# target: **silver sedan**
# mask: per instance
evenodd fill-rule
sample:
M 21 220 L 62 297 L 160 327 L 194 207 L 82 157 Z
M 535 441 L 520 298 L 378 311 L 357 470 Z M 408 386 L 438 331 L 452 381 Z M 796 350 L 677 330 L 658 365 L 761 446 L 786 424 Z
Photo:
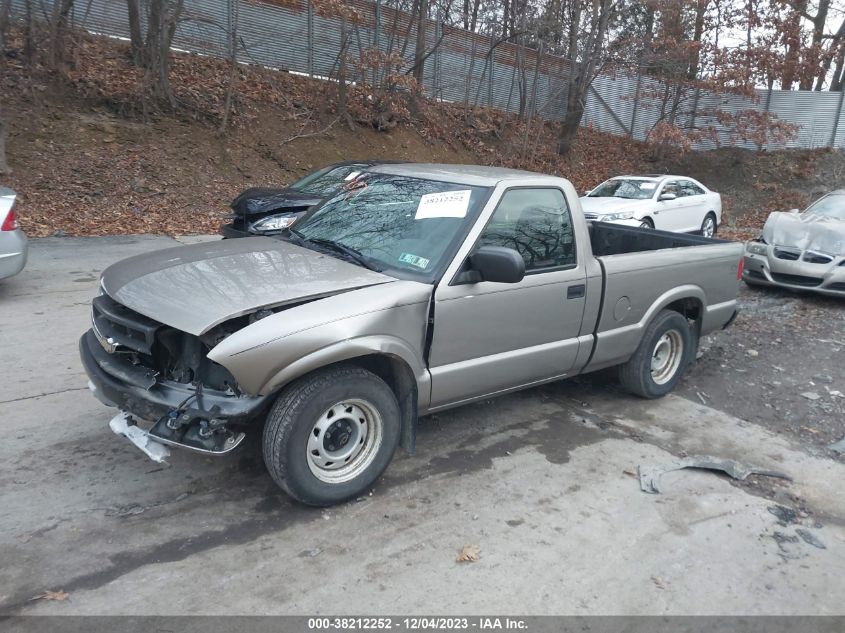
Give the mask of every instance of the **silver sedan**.
M 822 197 L 803 211 L 779 212 L 772 213 L 767 220 L 760 237 L 746 243 L 743 276 L 744 281 L 750 285 L 776 286 L 797 290 L 808 290 L 827 295 L 845 297 L 845 190 L 836 190 Z
M 28 251 L 27 238 L 19 226 L 15 210 L 16 193 L 7 187 L 0 187 L 0 280 L 20 273 L 26 264 Z

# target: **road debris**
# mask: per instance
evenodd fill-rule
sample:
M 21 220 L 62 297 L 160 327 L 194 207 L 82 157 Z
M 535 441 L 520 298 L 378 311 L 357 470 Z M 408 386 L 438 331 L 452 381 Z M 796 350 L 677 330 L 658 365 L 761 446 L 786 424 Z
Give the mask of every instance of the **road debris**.
M 821 397 L 818 393 L 814 392 L 802 392 L 800 395 L 805 398 L 809 400 L 814 401 L 819 400 Z
M 665 473 L 688 468 L 693 468 L 723 471 L 735 480 L 744 480 L 751 474 L 755 474 L 781 478 L 791 481 L 791 477 L 781 472 L 767 469 L 747 464 L 743 464 L 733 460 L 709 456 L 690 456 L 661 465 L 653 466 L 638 466 L 641 490 L 651 494 L 659 494 L 661 490 L 659 484 L 660 477 Z
M 747 352 L 748 355 L 752 357 L 756 357 L 759 356 L 759 352 L 756 350 L 752 349 L 748 349 Z
M 830 450 L 831 450 L 840 454 L 845 454 L 845 436 L 843 438 L 829 446 Z
M 664 580 L 661 578 L 657 576 L 652 576 L 651 579 L 655 586 L 660 589 L 666 589 L 666 585 Z
M 479 545 L 469 544 L 463 546 L 458 555 L 457 562 L 477 562 L 480 558 L 480 550 Z
M 826 549 L 826 546 L 813 534 L 807 530 L 802 528 L 797 528 L 796 533 L 804 542 L 810 545 L 819 549 Z
M 55 601 L 66 601 L 70 595 L 62 590 L 58 591 L 46 591 L 43 593 L 33 597 L 28 601 L 44 600 Z
M 323 551 L 319 548 L 315 548 L 306 550 L 300 552 L 299 557 L 302 558 L 312 558 L 317 556 Z
M 784 527 L 788 525 L 798 523 L 798 516 L 796 510 L 779 505 L 774 505 L 767 508 L 768 512 L 775 516 L 778 520 L 778 524 Z

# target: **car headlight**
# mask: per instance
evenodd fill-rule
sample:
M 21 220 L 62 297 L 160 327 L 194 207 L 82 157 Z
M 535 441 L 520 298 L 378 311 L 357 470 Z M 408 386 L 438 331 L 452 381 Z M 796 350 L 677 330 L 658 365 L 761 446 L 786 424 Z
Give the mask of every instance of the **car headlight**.
M 259 233 L 282 230 L 292 225 L 298 218 L 294 215 L 284 214 L 282 215 L 276 215 L 263 218 L 251 224 L 249 230 L 253 233 Z
M 634 213 L 630 211 L 628 212 L 621 212 L 605 215 L 600 217 L 598 221 L 603 221 L 607 222 L 633 219 Z
M 746 251 L 753 254 L 763 255 L 767 255 L 767 246 L 764 242 L 754 241 L 753 240 L 746 243 Z

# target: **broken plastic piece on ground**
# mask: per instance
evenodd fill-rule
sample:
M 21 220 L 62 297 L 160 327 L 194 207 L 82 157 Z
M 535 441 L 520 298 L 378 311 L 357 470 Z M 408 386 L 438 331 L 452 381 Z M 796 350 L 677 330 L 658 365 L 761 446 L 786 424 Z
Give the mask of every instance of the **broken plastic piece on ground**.
M 728 459 L 723 459 L 711 456 L 692 456 L 673 461 L 666 464 L 654 466 L 638 466 L 639 477 L 641 489 L 646 493 L 657 494 L 661 492 L 659 484 L 660 478 L 664 473 L 687 468 L 694 468 L 723 471 L 731 477 L 738 480 L 744 480 L 749 474 L 756 474 L 792 480 L 789 476 L 781 472 L 741 463 Z
M 845 454 L 845 436 L 842 439 L 830 445 L 829 448 L 834 451 L 840 454 Z
M 826 546 L 813 534 L 807 530 L 802 528 L 796 529 L 796 534 L 806 543 L 810 545 L 819 549 L 826 549 Z
M 152 439 L 146 431 L 133 424 L 128 424 L 131 420 L 131 416 L 125 412 L 121 412 L 113 417 L 109 424 L 110 429 L 116 434 L 122 435 L 128 439 L 151 459 L 158 463 L 165 463 L 170 454 L 170 450 L 164 445 Z

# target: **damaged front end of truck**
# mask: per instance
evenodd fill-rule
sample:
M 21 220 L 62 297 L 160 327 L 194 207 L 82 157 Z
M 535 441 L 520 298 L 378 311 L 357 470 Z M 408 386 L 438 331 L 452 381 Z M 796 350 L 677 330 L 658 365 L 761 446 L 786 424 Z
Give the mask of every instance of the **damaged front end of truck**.
M 228 335 L 262 316 L 262 311 L 227 322 L 200 336 L 189 334 L 150 319 L 102 294 L 93 301 L 92 326 L 80 339 L 80 355 L 89 378 L 89 387 L 104 404 L 118 408 L 133 418 L 126 421 L 130 427 L 135 420 L 153 422 L 147 434 L 155 441 L 209 454 L 224 454 L 236 448 L 244 438 L 243 427 L 266 414 L 269 397 L 244 393 L 228 370 L 207 357 L 210 350 Z

